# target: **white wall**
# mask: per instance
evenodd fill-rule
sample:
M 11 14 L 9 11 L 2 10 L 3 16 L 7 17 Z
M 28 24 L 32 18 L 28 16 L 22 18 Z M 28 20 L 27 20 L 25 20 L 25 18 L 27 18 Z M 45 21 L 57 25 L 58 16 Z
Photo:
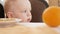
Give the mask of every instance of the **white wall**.
M 48 0 L 44 0 L 47 1 L 48 4 L 50 2 Z
M 0 0 L 0 2 L 4 7 L 4 3 L 5 1 L 4 0 Z

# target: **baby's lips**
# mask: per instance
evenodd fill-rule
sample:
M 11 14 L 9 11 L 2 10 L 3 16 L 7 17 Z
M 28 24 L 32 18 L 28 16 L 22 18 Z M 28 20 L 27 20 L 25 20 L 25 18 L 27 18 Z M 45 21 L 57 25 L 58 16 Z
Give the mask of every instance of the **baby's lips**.
M 29 18 L 26 20 L 29 22 L 32 20 Z

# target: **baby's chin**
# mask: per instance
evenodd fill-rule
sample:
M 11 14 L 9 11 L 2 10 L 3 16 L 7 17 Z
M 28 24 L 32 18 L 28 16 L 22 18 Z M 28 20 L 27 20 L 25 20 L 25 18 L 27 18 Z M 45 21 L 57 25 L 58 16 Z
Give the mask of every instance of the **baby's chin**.
M 21 21 L 25 23 L 27 22 L 30 22 L 32 20 L 24 20 L 26 21 Z
M 30 22 L 31 20 L 32 19 L 27 19 L 27 22 Z

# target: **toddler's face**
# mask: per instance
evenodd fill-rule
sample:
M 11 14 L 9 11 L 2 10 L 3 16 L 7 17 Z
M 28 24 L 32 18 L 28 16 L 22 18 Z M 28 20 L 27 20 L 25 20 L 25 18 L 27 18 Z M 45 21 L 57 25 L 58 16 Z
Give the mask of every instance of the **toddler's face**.
M 13 18 L 18 18 L 22 19 L 22 22 L 30 22 L 31 20 L 31 15 L 32 17 L 30 10 L 28 10 L 18 11 L 21 10 L 17 8 L 17 10 L 13 12 L 13 16 L 14 14 Z
M 24 3 L 22 2 L 16 1 L 18 2 L 13 3 L 15 4 L 11 6 L 14 7 L 12 13 L 13 13 L 12 16 L 13 14 L 12 18 L 18 18 L 22 19 L 22 22 L 30 22 L 31 20 L 32 15 L 31 14 L 31 6 L 29 1 L 24 1 Z M 8 16 L 8 18 L 9 18 L 9 17 Z

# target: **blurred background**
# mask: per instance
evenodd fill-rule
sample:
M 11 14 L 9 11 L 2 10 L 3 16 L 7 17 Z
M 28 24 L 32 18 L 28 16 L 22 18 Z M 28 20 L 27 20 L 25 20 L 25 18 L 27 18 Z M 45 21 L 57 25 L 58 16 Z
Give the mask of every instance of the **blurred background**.
M 52 0 L 54 1 L 50 0 L 28 0 L 31 2 L 32 10 L 31 9 L 32 18 L 31 22 L 42 22 L 42 14 L 44 10 L 50 6 L 60 6 L 60 0 Z M 3 8 L 0 7 L 1 8 L 0 10 L 0 15 L 2 15 L 2 17 L 0 18 L 3 18 L 5 14 L 4 15 L 4 9 L 3 6 L 4 8 L 4 4 L 6 0 L 0 0 L 0 5 L 1 3 L 2 7 Z M 2 8 L 3 9 L 3 10 L 1 10 Z M 1 13 L 2 12 L 2 14 Z

